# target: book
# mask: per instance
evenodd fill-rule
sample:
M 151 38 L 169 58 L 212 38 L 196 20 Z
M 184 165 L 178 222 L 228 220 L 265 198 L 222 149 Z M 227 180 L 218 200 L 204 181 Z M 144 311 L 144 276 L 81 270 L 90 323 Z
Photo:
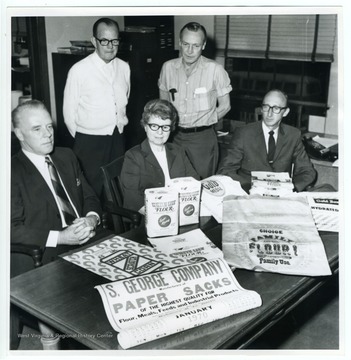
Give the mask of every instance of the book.
M 59 53 L 71 54 L 71 50 L 70 47 L 58 47 L 57 50 L 58 54 Z
M 93 53 L 95 50 L 94 46 L 76 46 L 72 45 L 70 48 L 71 53 L 74 54 L 84 54 L 82 55 Z
M 135 25 L 136 26 L 126 26 L 124 31 L 126 32 L 145 33 L 152 33 L 156 31 L 156 27 L 144 26 L 143 25 L 139 26 Z

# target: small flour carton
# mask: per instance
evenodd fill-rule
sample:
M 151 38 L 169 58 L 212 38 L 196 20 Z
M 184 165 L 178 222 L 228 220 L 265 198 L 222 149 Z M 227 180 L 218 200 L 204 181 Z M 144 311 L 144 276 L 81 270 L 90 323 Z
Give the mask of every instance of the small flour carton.
M 179 178 L 171 179 L 169 183 L 169 187 L 178 191 L 179 195 L 179 224 L 180 226 L 199 223 L 200 198 L 201 190 L 201 182 L 196 180 L 192 177 L 181 177 Z
M 145 189 L 145 221 L 147 236 L 150 237 L 154 237 L 176 235 L 178 234 L 179 222 L 178 218 L 179 204 L 179 195 L 177 190 L 170 188 L 163 187 L 159 188 Z

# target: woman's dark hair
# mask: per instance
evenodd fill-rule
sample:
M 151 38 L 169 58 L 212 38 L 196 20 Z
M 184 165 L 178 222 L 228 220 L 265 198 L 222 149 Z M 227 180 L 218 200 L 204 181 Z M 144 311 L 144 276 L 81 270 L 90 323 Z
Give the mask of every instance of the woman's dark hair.
M 155 99 L 150 101 L 145 105 L 144 109 L 140 123 L 144 128 L 148 124 L 151 116 L 157 116 L 163 120 L 170 119 L 171 121 L 171 130 L 174 130 L 178 121 L 178 114 L 176 109 L 169 101 L 161 99 Z

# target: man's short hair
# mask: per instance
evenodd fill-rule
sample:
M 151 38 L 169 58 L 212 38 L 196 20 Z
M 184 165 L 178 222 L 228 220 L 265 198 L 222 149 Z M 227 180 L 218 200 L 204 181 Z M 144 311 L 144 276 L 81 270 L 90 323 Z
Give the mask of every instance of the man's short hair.
M 29 100 L 19 105 L 12 111 L 11 116 L 12 123 L 14 128 L 17 128 L 19 125 L 20 119 L 22 112 L 26 111 L 27 110 L 42 110 L 46 112 L 50 115 L 50 114 L 46 107 L 41 101 L 37 100 Z
M 115 26 L 117 29 L 119 34 L 119 26 L 117 22 L 109 18 L 100 18 L 94 23 L 93 28 L 93 36 L 96 37 L 97 35 L 98 26 L 102 23 L 106 24 L 108 26 Z
M 204 36 L 204 44 L 207 40 L 207 33 L 205 27 L 200 24 L 196 22 L 190 22 L 185 25 L 184 25 L 180 31 L 180 39 L 182 36 L 182 34 L 185 29 L 195 32 L 202 31 L 202 32 Z

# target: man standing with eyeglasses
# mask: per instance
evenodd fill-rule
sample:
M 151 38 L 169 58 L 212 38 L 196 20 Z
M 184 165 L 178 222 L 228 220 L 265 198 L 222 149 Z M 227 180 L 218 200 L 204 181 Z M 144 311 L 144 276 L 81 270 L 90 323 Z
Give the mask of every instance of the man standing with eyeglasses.
M 193 166 L 202 179 L 214 175 L 217 169 L 219 154 L 217 136 L 213 126 L 230 111 L 230 99 L 229 94 L 232 89 L 229 77 L 223 66 L 212 60 L 201 55 L 206 46 L 207 38 L 206 29 L 198 23 L 192 22 L 187 24 L 181 29 L 179 42 L 180 58 L 170 60 L 163 64 L 159 79 L 159 86 L 160 98 L 170 101 L 176 108 L 179 114 L 179 125 L 173 139 L 174 143 L 183 147 Z
M 100 168 L 125 153 L 125 140 L 123 134 L 124 127 L 128 122 L 126 111 L 130 90 L 130 69 L 127 63 L 116 57 L 119 43 L 119 26 L 114 20 L 107 18 L 101 18 L 94 23 L 91 41 L 95 48 L 95 52 L 77 63 L 70 69 L 65 87 L 63 108 L 64 120 L 70 133 L 75 139 L 73 149 L 79 160 L 86 178 L 97 194 L 101 199 L 102 195 L 103 181 L 100 172 Z
M 291 175 L 295 190 L 298 192 L 306 190 L 313 183 L 316 178 L 316 172 L 304 148 L 301 138 L 301 132 L 296 128 L 282 123 L 283 118 L 287 116 L 290 110 L 288 106 L 288 98 L 286 94 L 279 90 L 271 90 L 265 96 L 261 105 L 262 115 L 262 120 L 236 129 L 233 135 L 226 155 L 219 167 L 218 174 L 227 175 L 240 182 L 243 189 L 248 192 L 251 186 L 251 171 L 287 172 Z

